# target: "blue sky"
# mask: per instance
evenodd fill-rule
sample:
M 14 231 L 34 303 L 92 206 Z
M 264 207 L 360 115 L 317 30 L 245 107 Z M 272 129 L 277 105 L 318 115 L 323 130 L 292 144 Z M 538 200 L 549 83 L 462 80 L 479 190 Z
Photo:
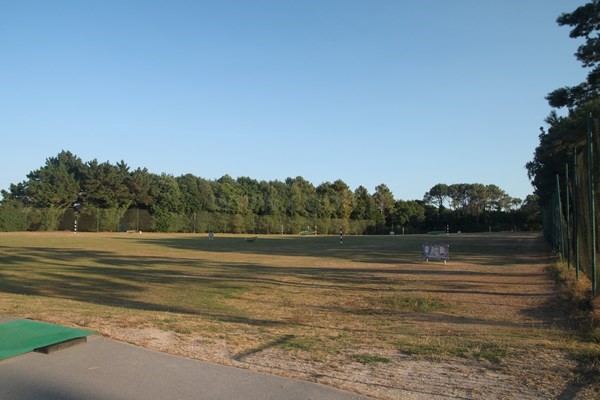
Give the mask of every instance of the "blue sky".
M 580 42 L 568 37 L 569 28 L 556 25 L 556 17 L 587 2 L 583 0 L 455 0 L 359 0 L 79 1 L 0 1 L 0 129 L 2 140 L 0 163 L 0 190 L 26 179 L 26 175 L 63 150 L 69 150 L 85 161 L 124 161 L 133 169 L 146 166 L 150 172 L 177 175 L 189 173 L 209 179 L 246 176 L 260 180 L 279 180 L 300 175 L 314 184 L 341 179 L 353 189 L 363 184 L 372 194 L 376 185 L 386 183 L 397 199 L 419 199 L 436 183 L 478 183 L 498 185 L 511 196 L 523 198 L 532 192 L 524 166 L 531 159 L 538 142 L 539 128 L 551 110 L 544 97 L 557 87 L 579 84 L 587 75 L 573 55 Z

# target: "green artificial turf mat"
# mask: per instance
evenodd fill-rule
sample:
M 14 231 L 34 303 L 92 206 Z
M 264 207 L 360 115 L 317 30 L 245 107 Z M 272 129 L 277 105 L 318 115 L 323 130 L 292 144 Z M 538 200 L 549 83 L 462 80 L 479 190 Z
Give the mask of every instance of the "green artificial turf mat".
M 27 320 L 18 320 L 0 324 L 0 360 L 4 359 L 32 351 L 37 349 L 71 340 L 88 336 L 94 334 L 93 331 L 71 328 L 58 325 Z

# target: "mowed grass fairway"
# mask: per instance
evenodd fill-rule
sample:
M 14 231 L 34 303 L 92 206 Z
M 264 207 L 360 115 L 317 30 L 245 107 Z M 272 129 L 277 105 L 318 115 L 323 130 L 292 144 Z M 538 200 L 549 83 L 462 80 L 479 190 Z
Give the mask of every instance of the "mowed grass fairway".
M 585 393 L 574 383 L 580 358 L 597 350 L 597 345 L 581 339 L 570 330 L 560 300 L 559 288 L 547 270 L 554 260 L 539 235 L 527 233 L 433 236 L 346 236 L 342 246 L 337 236 L 260 236 L 250 243 L 245 236 L 217 236 L 212 242 L 204 235 L 60 233 L 0 233 L 0 315 L 9 315 L 93 329 L 106 336 L 189 357 L 321 382 L 379 398 L 415 398 L 447 395 L 478 398 L 553 398 L 565 393 Z M 420 259 L 421 243 L 450 243 L 451 261 L 446 265 L 438 261 L 426 263 Z

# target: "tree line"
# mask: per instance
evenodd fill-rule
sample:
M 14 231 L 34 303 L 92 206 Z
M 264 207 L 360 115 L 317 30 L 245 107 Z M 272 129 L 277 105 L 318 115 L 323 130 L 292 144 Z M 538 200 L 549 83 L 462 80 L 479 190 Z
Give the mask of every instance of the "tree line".
M 571 164 L 575 156 L 581 158 L 585 168 L 596 172 L 596 179 L 600 174 L 597 160 L 594 165 L 586 165 L 586 158 L 580 154 L 587 149 L 588 143 L 587 134 L 590 122 L 597 124 L 597 119 L 600 113 L 600 0 L 594 0 L 568 13 L 563 13 L 557 19 L 558 26 L 571 26 L 570 38 L 583 38 L 584 42 L 576 51 L 575 56 L 584 68 L 591 68 L 585 81 L 573 87 L 564 86 L 551 92 L 545 98 L 553 109 L 545 120 L 549 128 L 540 127 L 539 144 L 535 150 L 533 160 L 526 164 L 527 171 L 541 206 L 547 206 L 552 200 L 557 190 L 557 174 L 561 179 L 565 179 L 565 166 Z M 593 147 L 597 150 L 600 143 L 597 132 L 595 133 Z M 565 108 L 568 112 L 566 116 L 560 116 L 556 110 Z M 597 130 L 597 126 L 591 126 L 592 130 Z M 590 116 L 595 118 L 590 121 Z M 571 175 L 575 172 L 571 169 Z
M 335 233 L 341 223 L 349 234 L 387 233 L 391 230 L 407 230 L 411 233 L 443 228 L 450 223 L 457 230 L 482 230 L 492 223 L 495 229 L 512 229 L 518 225 L 521 229 L 529 227 L 521 201 L 510 197 L 497 186 L 477 184 L 436 185 L 420 200 L 397 200 L 387 185 L 381 183 L 372 194 L 363 185 L 352 191 L 344 181 L 324 182 L 316 186 L 300 176 L 283 180 L 261 181 L 248 177 L 233 178 L 227 175 L 213 181 L 190 174 L 178 176 L 151 173 L 145 168 L 132 169 L 123 161 L 113 164 L 94 160 L 85 162 L 69 151 L 62 151 L 57 156 L 48 158 L 42 167 L 29 173 L 27 179 L 2 191 L 3 200 L 0 209 L 0 230 L 40 230 L 69 229 L 69 222 L 64 223 L 65 214 L 71 219 L 86 217 L 97 220 L 88 224 L 86 230 L 110 230 L 123 229 L 119 221 L 128 220 L 127 228 L 138 227 L 141 214 L 146 230 L 167 232 L 178 231 L 204 231 L 210 229 L 240 233 L 255 232 L 275 233 L 285 224 L 289 234 L 298 229 L 317 229 L 321 233 Z M 130 221 L 137 218 L 137 225 Z

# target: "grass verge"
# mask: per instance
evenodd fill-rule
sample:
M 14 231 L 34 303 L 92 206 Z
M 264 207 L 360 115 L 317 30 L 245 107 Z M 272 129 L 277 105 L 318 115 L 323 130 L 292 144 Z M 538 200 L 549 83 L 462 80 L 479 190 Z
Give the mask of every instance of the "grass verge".
M 561 292 L 572 325 L 581 337 L 583 341 L 588 342 L 588 346 L 580 346 L 570 349 L 570 353 L 579 363 L 579 369 L 585 379 L 592 381 L 596 384 L 600 384 L 600 295 L 593 299 L 591 282 L 581 271 L 578 278 L 575 270 L 564 263 L 556 262 L 550 266 L 551 273 L 561 285 Z

